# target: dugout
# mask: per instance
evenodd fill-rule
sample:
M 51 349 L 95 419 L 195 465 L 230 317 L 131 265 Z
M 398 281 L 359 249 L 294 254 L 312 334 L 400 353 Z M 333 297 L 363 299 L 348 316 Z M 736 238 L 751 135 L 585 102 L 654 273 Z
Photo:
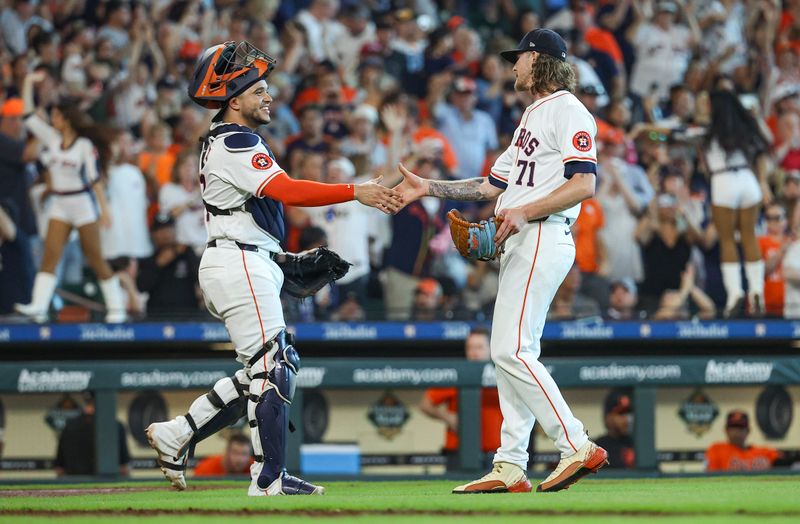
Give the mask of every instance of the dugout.
M 559 358 L 543 358 L 579 418 L 584 421 L 592 437 L 602 432 L 602 398 L 611 387 L 632 387 L 635 418 L 636 467 L 638 472 L 701 472 L 703 451 L 711 442 L 722 439 L 725 412 L 737 407 L 751 414 L 751 443 L 774 446 L 794 456 L 800 437 L 800 424 L 793 415 L 800 393 L 800 357 L 785 354 L 752 356 L 760 346 L 748 338 L 732 336 L 745 330 L 763 337 L 790 352 L 794 337 L 778 338 L 789 329 L 800 330 L 797 323 L 785 322 L 767 328 L 749 323 L 668 324 L 652 326 L 649 336 L 671 330 L 686 337 L 727 332 L 728 340 L 718 342 L 723 349 L 704 356 L 653 357 L 618 354 L 610 337 L 627 332 L 615 324 L 576 327 L 573 323 L 555 323 Z M 409 340 L 356 340 L 377 333 L 393 333 L 372 323 L 367 327 L 314 326 L 298 328 L 301 347 L 319 344 L 317 351 L 333 354 L 324 348 L 360 344 L 376 347 L 426 347 L 427 358 L 404 358 L 401 350 L 391 351 L 393 358 L 339 358 L 331 356 L 304 358 L 295 405 L 305 407 L 302 418 L 295 408 L 292 417 L 299 431 L 292 436 L 291 467 L 301 464 L 301 439 L 310 444 L 346 444 L 357 450 L 361 474 L 439 474 L 445 471 L 439 451 L 443 437 L 443 426 L 423 416 L 415 406 L 426 387 L 458 386 L 462 410 L 460 462 L 465 471 L 480 470 L 477 408 L 480 388 L 494 385 L 491 365 L 434 357 L 436 350 L 457 341 L 458 326 L 407 326 L 399 332 Z M 0 464 L 4 479 L 50 476 L 56 436 L 46 420 L 61 396 L 88 389 L 96 391 L 98 415 L 97 435 L 104 448 L 98 450 L 99 475 L 113 475 L 114 441 L 106 438 L 117 417 L 129 428 L 128 441 L 136 476 L 158 476 L 153 453 L 134 438 L 135 426 L 147 423 L 147 417 L 161 415 L 150 403 L 142 414 L 133 408 L 144 396 L 160 397 L 166 417 L 181 414 L 190 401 L 222 376 L 237 369 L 230 353 L 205 349 L 217 358 L 175 359 L 175 346 L 190 326 L 160 325 L 161 336 L 172 340 L 135 341 L 152 326 L 132 325 L 105 329 L 126 341 L 69 339 L 62 330 L 73 330 L 81 336 L 99 338 L 100 326 L 36 326 L 36 335 L 58 339 L 48 344 L 68 357 L 73 346 L 80 355 L 91 342 L 91 352 L 103 351 L 106 360 L 22 360 L 6 358 L 0 364 L 0 398 L 5 406 L 5 448 Z M 534 470 L 556 460 L 551 443 L 541 435 L 537 440 Z M 144 359 L 107 360 L 132 341 L 149 347 Z M 29 344 L 11 329 L 0 344 L 1 355 L 8 356 L 12 346 Z M 198 446 L 198 457 L 219 452 L 225 441 L 212 437 Z M 751 350 L 749 356 L 724 351 L 730 341 Z M 684 352 L 694 341 L 676 337 L 670 340 Z M 314 341 L 314 328 L 319 334 L 339 340 Z M 602 349 L 593 356 L 584 356 L 591 344 Z M 153 358 L 159 344 L 168 358 Z M 215 340 L 193 340 L 197 345 L 221 343 Z M 654 337 L 653 344 L 668 344 L 670 339 Z M 650 342 L 639 337 L 640 354 Z M 380 411 L 388 396 L 393 409 Z M 582 356 L 566 357 L 571 346 Z M 586 337 L 572 342 L 564 338 L 578 334 Z M 698 345 L 711 345 L 714 341 L 706 337 Z M 633 339 L 622 339 L 621 348 L 633 343 Z

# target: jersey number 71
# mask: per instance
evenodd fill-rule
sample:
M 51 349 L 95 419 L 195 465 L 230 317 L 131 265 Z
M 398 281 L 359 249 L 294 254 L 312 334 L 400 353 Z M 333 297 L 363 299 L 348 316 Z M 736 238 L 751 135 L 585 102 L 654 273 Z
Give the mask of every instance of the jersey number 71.
M 520 160 L 517 163 L 517 165 L 522 167 L 518 180 L 516 181 L 516 185 L 521 185 L 526 171 L 526 169 L 529 173 L 527 184 L 528 187 L 534 187 L 533 178 L 534 177 L 535 163 L 534 161 Z

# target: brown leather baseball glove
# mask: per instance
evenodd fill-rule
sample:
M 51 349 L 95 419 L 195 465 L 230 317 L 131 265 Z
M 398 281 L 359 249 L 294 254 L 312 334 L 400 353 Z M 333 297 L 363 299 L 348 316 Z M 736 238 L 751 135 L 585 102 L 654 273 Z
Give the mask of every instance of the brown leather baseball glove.
M 478 223 L 468 222 L 460 212 L 454 209 L 447 214 L 453 241 L 460 254 L 469 260 L 481 260 L 486 261 L 495 259 L 500 252 L 495 245 L 494 238 L 497 229 L 502 223 L 503 217 L 492 217 L 487 220 L 483 220 Z

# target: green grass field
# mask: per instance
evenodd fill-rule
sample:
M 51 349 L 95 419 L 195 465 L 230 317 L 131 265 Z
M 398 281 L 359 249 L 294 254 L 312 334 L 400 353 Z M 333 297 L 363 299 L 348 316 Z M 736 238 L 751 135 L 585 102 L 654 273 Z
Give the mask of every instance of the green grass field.
M 138 483 L 68 486 L 60 485 L 0 486 L 0 523 L 38 524 L 58 520 L 59 524 L 112 522 L 122 524 L 143 522 L 147 524 L 202 522 L 262 522 L 266 519 L 289 523 L 331 522 L 388 523 L 515 522 L 546 521 L 553 524 L 583 522 L 620 524 L 657 521 L 667 523 L 757 522 L 761 523 L 800 522 L 800 476 L 748 476 L 734 477 L 617 480 L 609 479 L 587 479 L 566 491 L 550 494 L 451 495 L 452 481 L 326 482 L 327 494 L 321 497 L 278 497 L 248 498 L 244 482 L 208 483 L 192 482 L 186 492 L 171 492 L 165 484 Z

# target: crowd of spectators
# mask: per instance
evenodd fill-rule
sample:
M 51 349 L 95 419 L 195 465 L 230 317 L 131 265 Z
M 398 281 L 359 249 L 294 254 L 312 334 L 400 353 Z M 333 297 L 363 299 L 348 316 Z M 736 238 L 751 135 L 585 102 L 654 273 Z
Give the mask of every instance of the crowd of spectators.
M 498 56 L 532 28 L 548 27 L 564 35 L 578 78 L 577 96 L 597 118 L 598 179 L 596 196 L 585 202 L 573 232 L 577 248 L 576 264 L 553 302 L 552 318 L 602 316 L 614 319 L 716 317 L 726 308 L 717 229 L 711 216 L 710 177 L 702 156 L 704 131 L 711 125 L 710 95 L 719 90 L 731 91 L 760 124 L 770 146 L 757 156 L 763 207 L 754 226 L 765 268 L 764 299 L 767 316 L 800 318 L 800 4 L 800 0 L 506 0 L 471 2 L 460 0 L 220 0 L 62 1 L 6 0 L 0 13 L 0 313 L 10 313 L 13 302 L 28 302 L 34 268 L 38 267 L 47 191 L 33 140 L 26 135 L 21 97 L 28 79 L 40 114 L 67 100 L 110 130 L 111 158 L 103 178 L 111 215 L 102 230 L 103 255 L 120 278 L 131 317 L 204 315 L 196 283 L 196 265 L 205 245 L 204 216 L 197 175 L 198 138 L 206 132 L 212 115 L 190 102 L 185 90 L 198 55 L 208 46 L 230 40 L 247 40 L 279 60 L 270 78 L 272 122 L 259 130 L 291 177 L 336 183 L 383 175 L 390 180 L 400 159 L 423 177 L 453 179 L 485 176 L 492 162 L 508 144 L 531 95 L 513 91 L 513 72 Z M 493 215 L 493 203 L 467 205 L 424 198 L 390 217 L 350 203 L 317 208 L 288 208 L 285 250 L 296 251 L 326 244 L 354 264 L 346 278 L 307 302 L 286 301 L 289 320 L 318 320 L 491 318 L 499 264 L 466 262 L 453 249 L 443 215 L 454 206 L 473 219 Z M 73 237 L 58 268 L 59 288 L 93 296 Z M 751 304 L 729 315 L 763 314 Z

